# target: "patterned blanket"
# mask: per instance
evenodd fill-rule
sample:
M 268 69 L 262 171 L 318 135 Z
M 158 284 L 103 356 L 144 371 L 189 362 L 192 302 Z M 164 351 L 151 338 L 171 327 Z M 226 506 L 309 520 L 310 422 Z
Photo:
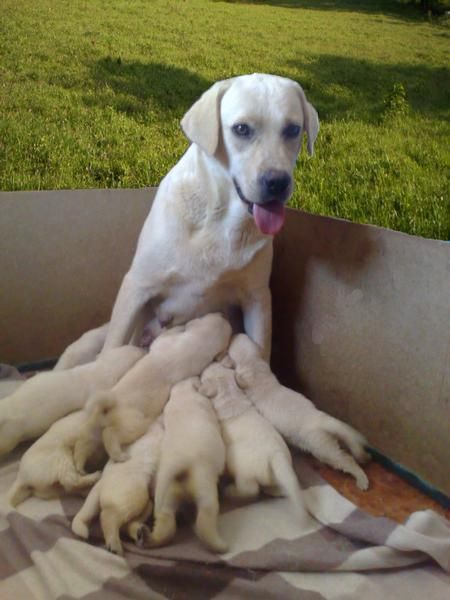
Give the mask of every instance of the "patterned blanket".
M 6 494 L 16 475 L 23 446 L 3 459 L 0 465 L 0 600 L 35 599 L 117 600 L 122 599 L 235 599 L 255 598 L 315 600 L 403 598 L 413 599 L 448 600 L 450 585 L 450 525 L 444 518 L 429 510 L 413 513 L 403 524 L 366 514 L 339 494 L 316 473 L 300 453 L 294 454 L 294 463 L 311 516 L 307 524 L 298 525 L 286 499 L 262 497 L 256 502 L 241 504 L 224 501 L 219 522 L 220 532 L 231 547 L 225 555 L 213 555 L 202 547 L 192 532 L 190 513 L 183 514 L 174 544 L 158 549 L 143 549 L 125 541 L 125 557 L 109 554 L 104 548 L 98 526 L 93 528 L 89 543 L 77 539 L 71 531 L 69 522 L 82 504 L 82 499 L 68 496 L 50 501 L 30 498 L 14 510 L 7 504 Z

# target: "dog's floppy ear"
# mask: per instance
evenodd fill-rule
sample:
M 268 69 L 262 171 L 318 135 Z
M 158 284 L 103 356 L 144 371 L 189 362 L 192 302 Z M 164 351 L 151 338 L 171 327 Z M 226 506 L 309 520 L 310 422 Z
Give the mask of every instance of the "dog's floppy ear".
M 301 86 L 297 82 L 296 86 L 302 106 L 304 115 L 304 130 L 307 135 L 307 149 L 310 156 L 312 156 L 314 151 L 314 143 L 317 137 L 319 130 L 319 121 L 318 114 L 314 107 L 309 103 Z
M 181 121 L 181 126 L 183 131 L 190 142 L 198 144 L 207 154 L 214 155 L 217 149 L 219 143 L 220 125 L 220 103 L 223 96 L 232 83 L 233 78 L 217 82 L 204 93 L 185 114 Z

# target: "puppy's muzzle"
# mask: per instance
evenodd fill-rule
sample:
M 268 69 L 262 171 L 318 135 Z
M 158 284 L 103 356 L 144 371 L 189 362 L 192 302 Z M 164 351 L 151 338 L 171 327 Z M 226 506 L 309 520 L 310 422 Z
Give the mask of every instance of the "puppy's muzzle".
M 289 173 L 285 171 L 273 169 L 269 169 L 262 174 L 258 179 L 258 182 L 260 201 L 257 203 L 264 204 L 276 201 L 279 202 L 286 202 L 290 195 L 292 184 L 292 179 Z

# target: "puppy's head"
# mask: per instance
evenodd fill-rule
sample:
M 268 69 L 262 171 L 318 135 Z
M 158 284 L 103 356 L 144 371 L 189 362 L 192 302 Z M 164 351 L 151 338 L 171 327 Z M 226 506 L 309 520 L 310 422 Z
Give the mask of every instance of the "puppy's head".
M 311 156 L 319 128 L 319 121 L 316 109 L 308 102 L 300 85 L 292 80 L 272 75 L 252 74 L 218 82 L 207 91 L 186 114 L 182 121 L 182 128 L 189 139 L 200 146 L 206 153 L 219 159 L 228 170 L 238 197 L 252 215 L 257 226 L 262 233 L 272 235 L 278 232 L 284 221 L 284 206 L 294 190 L 292 174 L 301 145 L 304 132 L 308 137 L 308 151 Z
M 202 317 L 191 320 L 186 325 L 186 331 L 191 332 L 202 337 L 206 340 L 214 340 L 217 344 L 218 349 L 217 354 L 222 353 L 228 346 L 232 331 L 231 325 L 221 313 L 210 313 Z

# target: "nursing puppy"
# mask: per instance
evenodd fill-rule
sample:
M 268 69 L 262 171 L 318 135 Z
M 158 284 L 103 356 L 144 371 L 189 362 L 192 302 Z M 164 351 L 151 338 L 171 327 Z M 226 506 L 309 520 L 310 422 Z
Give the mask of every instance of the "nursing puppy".
M 149 535 L 145 522 L 151 514 L 153 505 L 150 496 L 150 491 L 154 486 L 154 480 L 160 456 L 160 449 L 163 436 L 162 416 L 152 423 L 145 434 L 126 449 L 128 458 L 124 463 L 108 462 L 99 480 L 91 490 L 79 512 L 75 516 L 72 522 L 72 531 L 77 535 L 88 540 L 90 522 L 99 514 L 102 529 L 107 549 L 115 554 L 123 554 L 123 550 L 120 535 L 120 530 L 125 528 L 129 536 L 137 543 L 143 543 L 146 531 Z
M 191 376 L 199 375 L 206 366 L 218 355 L 224 352 L 228 346 L 231 335 L 231 326 L 220 314 L 215 313 L 191 321 L 184 326 L 180 326 L 161 335 L 152 344 L 148 354 L 131 369 L 114 387 L 110 392 L 102 392 L 93 396 L 88 402 L 87 411 L 102 406 L 100 424 L 103 429 L 103 441 L 107 452 L 114 461 L 126 461 L 127 455 L 122 449 L 122 445 L 130 444 L 141 436 L 161 413 L 169 397 L 171 387 L 176 383 Z
M 183 501 L 194 501 L 197 508 L 195 531 L 200 540 L 213 552 L 225 552 L 227 547 L 217 530 L 217 520 L 219 509 L 217 483 L 225 465 L 225 449 L 216 415 L 210 401 L 196 390 L 200 382 L 198 378 L 190 378 L 179 383 L 173 387 L 169 400 L 164 410 L 164 422 L 165 430 L 162 447 L 161 459 L 157 475 L 155 497 L 155 523 L 149 542 L 152 547 L 168 543 L 176 534 L 176 513 Z
M 100 352 L 102 350 L 108 326 L 108 323 L 84 333 L 78 340 L 77 344 L 71 345 L 65 350 L 56 363 L 53 370 L 64 370 L 93 361 Z
M 143 350 L 132 346 L 125 346 L 106 352 L 94 362 L 65 371 L 40 373 L 29 379 L 10 395 L 0 401 L 0 456 L 10 451 L 21 442 L 39 437 L 57 420 L 74 411 L 83 408 L 89 397 L 98 390 L 111 388 L 145 353 Z
M 281 385 L 271 371 L 269 366 L 262 358 L 259 348 L 244 333 L 233 337 L 228 353 L 236 367 L 236 381 L 260 413 L 273 424 L 276 428 L 291 444 L 309 452 L 319 460 L 354 476 L 358 487 L 364 490 L 368 488 L 368 478 L 353 458 L 360 462 L 366 461 L 369 457 L 364 449 L 366 442 L 363 436 L 346 424 L 316 409 L 312 402 L 300 394 Z M 351 452 L 352 456 L 340 447 L 339 442 L 343 443 Z
M 289 498 L 296 514 L 301 518 L 306 515 L 299 484 L 292 466 L 292 461 L 289 449 L 283 439 L 270 422 L 260 414 L 236 383 L 234 371 L 218 363 L 213 363 L 202 373 L 199 391 L 211 399 L 221 425 L 222 434 L 226 449 L 226 469 L 235 481 L 224 490 L 227 496 L 249 498 L 258 496 L 260 488 L 272 495 L 283 495 Z
M 96 414 L 90 415 L 84 410 L 80 410 L 65 417 L 53 424 L 24 454 L 20 462 L 18 475 L 9 493 L 9 500 L 12 506 L 16 506 L 30 496 L 34 495 L 44 499 L 56 497 L 64 493 L 76 493 L 92 485 L 99 479 L 101 472 L 86 474 L 84 468 L 87 460 L 97 451 L 103 450 L 100 431 L 96 424 L 97 418 Z
M 242 309 L 245 332 L 261 347 L 264 358 L 269 358 L 271 339 L 271 301 L 269 282 L 272 260 L 272 237 L 283 227 L 285 205 L 292 193 L 294 185 L 292 174 L 305 132 L 308 140 L 307 149 L 311 155 L 319 128 L 318 116 L 298 83 L 275 75 L 252 74 L 217 82 L 191 107 L 182 119 L 181 126 L 191 144 L 186 153 L 161 182 L 150 212 L 141 232 L 132 264 L 121 285 L 113 310 L 109 327 L 104 329 L 105 349 L 129 342 L 146 307 L 152 307 L 147 318 L 164 323 L 178 324 L 214 311 L 226 312 L 231 305 Z

